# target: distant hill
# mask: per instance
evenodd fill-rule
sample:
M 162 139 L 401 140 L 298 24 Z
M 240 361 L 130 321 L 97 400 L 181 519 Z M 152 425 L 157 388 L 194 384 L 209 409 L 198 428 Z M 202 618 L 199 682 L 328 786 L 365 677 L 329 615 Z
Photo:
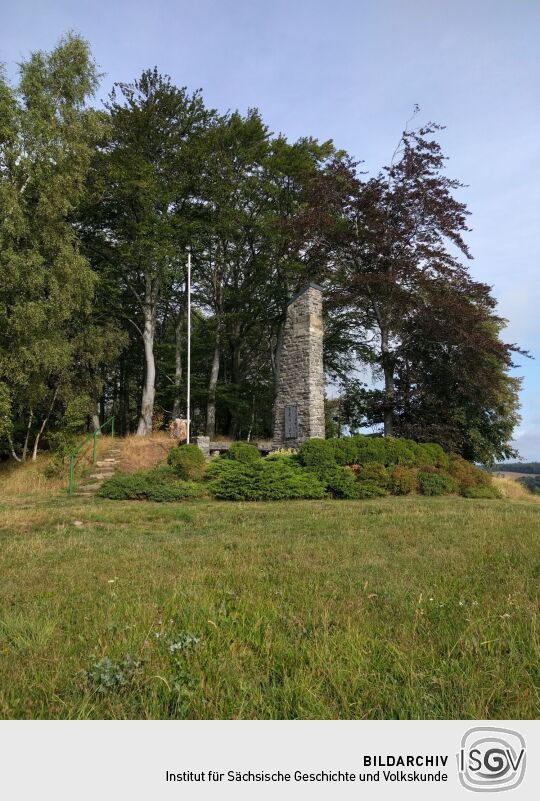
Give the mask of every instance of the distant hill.
M 500 463 L 495 465 L 491 470 L 493 472 L 513 472 L 531 474 L 540 474 L 540 462 L 516 462 L 514 463 Z

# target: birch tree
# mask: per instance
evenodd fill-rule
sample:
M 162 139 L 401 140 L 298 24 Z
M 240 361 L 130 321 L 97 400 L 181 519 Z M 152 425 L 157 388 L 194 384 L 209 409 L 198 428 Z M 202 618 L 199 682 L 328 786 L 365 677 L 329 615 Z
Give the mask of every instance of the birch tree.
M 77 234 L 72 219 L 83 192 L 85 179 L 100 129 L 99 114 L 86 105 L 97 87 L 98 75 L 87 43 L 79 37 L 68 34 L 51 53 L 35 52 L 20 65 L 19 84 L 13 88 L 0 79 L 0 381 L 13 419 L 8 432 L 12 456 L 24 460 L 31 452 L 35 458 L 41 438 L 65 391 L 75 350 L 75 337 L 91 304 L 95 279 L 88 263 L 81 253 Z

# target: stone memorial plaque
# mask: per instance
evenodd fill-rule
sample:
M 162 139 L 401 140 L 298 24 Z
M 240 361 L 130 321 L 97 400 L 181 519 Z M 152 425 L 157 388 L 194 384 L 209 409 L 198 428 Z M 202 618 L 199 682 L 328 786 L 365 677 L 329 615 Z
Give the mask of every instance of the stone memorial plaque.
M 298 409 L 297 405 L 285 405 L 285 439 L 294 439 L 298 437 Z

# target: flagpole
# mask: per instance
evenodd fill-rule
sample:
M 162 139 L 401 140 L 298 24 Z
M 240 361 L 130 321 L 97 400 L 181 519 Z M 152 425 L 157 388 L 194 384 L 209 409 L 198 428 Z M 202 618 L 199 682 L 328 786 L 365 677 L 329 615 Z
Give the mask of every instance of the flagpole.
M 191 414 L 190 401 L 191 379 L 191 248 L 188 246 L 187 280 L 187 415 L 187 443 L 190 443 L 190 434 Z

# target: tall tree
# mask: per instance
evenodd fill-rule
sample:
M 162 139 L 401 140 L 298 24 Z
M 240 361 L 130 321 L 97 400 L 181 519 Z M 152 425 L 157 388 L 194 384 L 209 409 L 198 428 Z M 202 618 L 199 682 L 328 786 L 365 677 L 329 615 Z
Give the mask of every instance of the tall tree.
M 190 204 L 195 193 L 199 170 L 196 158 L 197 135 L 204 130 L 212 115 L 205 108 L 199 91 L 190 95 L 185 88 L 176 88 L 167 76 L 162 76 L 155 69 L 146 71 L 132 84 L 117 83 L 106 106 L 110 120 L 110 138 L 99 154 L 93 173 L 93 212 L 87 220 L 86 239 L 96 268 L 113 276 L 124 299 L 129 298 L 126 318 L 137 331 L 143 343 L 145 371 L 137 433 L 142 436 L 152 430 L 156 377 L 155 342 L 160 304 L 170 291 L 184 258 L 184 250 L 189 240 Z
M 0 274 L 0 376 L 3 397 L 8 397 L 13 420 L 9 433 L 12 455 L 24 460 L 31 449 L 35 457 L 40 439 L 67 386 L 76 348 L 75 340 L 90 308 L 95 280 L 89 265 L 80 252 L 77 235 L 72 218 L 81 197 L 88 168 L 100 127 L 99 115 L 85 105 L 97 87 L 98 75 L 87 43 L 79 37 L 68 34 L 51 53 L 36 52 L 20 66 L 20 81 L 15 90 L 0 80 Z
M 459 260 L 458 254 L 471 258 L 462 235 L 468 230 L 466 206 L 452 195 L 462 184 L 443 175 L 444 159 L 439 143 L 432 137 L 440 128 L 436 125 L 428 125 L 418 130 L 404 132 L 391 164 L 375 177 L 365 182 L 356 174 L 355 165 L 345 163 L 335 177 L 341 181 L 341 219 L 337 228 L 337 246 L 335 250 L 335 271 L 332 279 L 339 287 L 340 305 L 354 308 L 365 344 L 369 344 L 371 362 L 378 367 L 384 381 L 384 434 L 394 434 L 395 398 L 395 374 L 398 351 L 406 323 L 424 303 L 426 291 L 435 279 L 468 281 L 468 272 Z

